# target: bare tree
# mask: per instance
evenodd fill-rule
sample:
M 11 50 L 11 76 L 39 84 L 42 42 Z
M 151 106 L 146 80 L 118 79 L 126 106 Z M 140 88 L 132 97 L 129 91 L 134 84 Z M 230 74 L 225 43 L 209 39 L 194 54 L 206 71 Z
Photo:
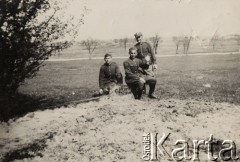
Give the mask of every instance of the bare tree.
M 92 58 L 92 54 L 99 44 L 100 43 L 96 40 L 92 39 L 88 39 L 83 41 L 82 42 L 81 44 L 85 46 L 88 51 L 89 55 L 89 59 L 91 60 Z
M 157 54 L 157 50 L 160 42 L 162 42 L 160 35 L 159 37 L 158 34 L 154 34 L 156 35 L 153 37 L 148 38 L 150 39 L 150 40 L 153 44 L 153 46 L 155 54 Z
M 175 42 L 176 46 L 176 54 L 178 54 L 178 50 L 180 45 L 184 46 L 183 47 L 183 53 L 186 54 L 187 54 L 190 46 L 191 41 L 193 37 L 191 36 L 180 36 L 176 37 L 177 36 L 173 37 L 173 41 Z
M 113 42 L 115 43 L 119 43 L 119 39 L 114 39 Z
M 214 34 L 209 43 L 209 46 L 213 46 L 212 47 L 213 52 L 216 48 L 217 44 L 220 44 L 221 46 L 221 40 L 223 39 L 216 34 Z
M 220 37 L 218 34 L 218 32 L 219 28 L 218 28 L 213 35 L 211 39 L 210 38 L 209 46 L 213 46 L 212 47 L 213 52 L 216 48 L 216 45 L 218 45 L 222 46 L 221 42 L 223 41 L 223 37 Z
M 124 38 L 123 41 L 125 52 L 127 47 L 128 38 Z
M 125 52 L 127 48 L 127 44 L 129 39 L 125 37 L 125 38 L 119 40 L 119 43 L 122 44 L 123 44 L 123 45 Z
M 240 35 L 237 35 L 237 43 L 240 47 Z
M 237 35 L 236 33 L 235 38 L 236 42 L 237 40 L 237 44 L 239 48 L 239 53 L 240 51 L 240 35 Z
M 184 45 L 184 53 L 187 54 L 189 49 L 191 40 L 192 40 L 192 36 L 185 36 L 184 39 L 183 43 L 184 41 L 183 47 Z
M 174 43 L 175 41 L 176 49 L 176 54 L 178 54 L 178 50 L 180 42 L 180 41 L 179 37 L 174 36 L 173 39 Z

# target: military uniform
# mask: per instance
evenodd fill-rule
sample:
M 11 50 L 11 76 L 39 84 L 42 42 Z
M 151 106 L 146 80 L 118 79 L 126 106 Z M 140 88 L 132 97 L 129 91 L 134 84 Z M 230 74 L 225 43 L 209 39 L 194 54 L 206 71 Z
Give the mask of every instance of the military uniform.
M 136 58 L 142 59 L 146 57 L 145 56 L 149 55 L 150 57 L 150 65 L 153 64 L 157 63 L 156 62 L 156 58 L 154 53 L 150 44 L 146 42 L 143 42 L 135 44 L 135 46 L 137 49 L 137 54 Z
M 149 63 L 148 65 L 145 59 L 142 60 L 137 58 L 131 59 L 129 58 L 128 60 L 124 61 L 123 65 L 125 70 L 125 81 L 128 86 L 136 99 L 140 99 L 141 98 L 144 85 L 144 83 L 140 81 L 140 78 L 144 78 L 147 84 L 148 83 L 150 85 L 150 89 L 151 93 L 153 93 L 155 88 L 156 83 L 156 79 L 150 76 L 148 76 L 144 75 L 144 69 L 148 69 L 149 67 Z
M 122 75 L 120 71 L 119 66 L 114 62 L 112 62 L 109 64 L 106 63 L 101 66 L 99 74 L 99 87 L 104 90 L 104 93 L 107 93 L 114 87 L 118 84 L 122 84 L 123 82 Z
M 142 34 L 143 33 L 139 32 L 133 35 L 135 36 L 137 42 L 139 43 L 135 44 L 135 48 L 137 48 L 137 54 L 136 58 L 143 59 L 147 56 L 151 57 L 150 58 L 149 66 L 150 65 L 147 69 L 144 69 L 145 77 L 147 77 L 147 79 L 152 78 L 149 80 L 154 80 L 155 83 L 152 83 L 146 82 L 146 84 L 149 84 L 150 88 L 149 93 L 149 97 L 154 99 L 157 98 L 157 97 L 153 95 L 155 87 L 156 81 L 154 71 L 153 71 L 156 67 L 156 58 L 154 53 L 150 44 L 146 42 L 142 42 Z M 144 89 L 146 94 L 146 88 L 144 84 Z

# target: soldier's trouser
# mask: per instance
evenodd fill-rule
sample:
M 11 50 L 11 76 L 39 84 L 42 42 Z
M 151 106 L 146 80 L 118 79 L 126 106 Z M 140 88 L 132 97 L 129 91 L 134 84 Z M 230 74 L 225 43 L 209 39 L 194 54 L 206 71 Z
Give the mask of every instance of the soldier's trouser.
M 152 95 L 154 93 L 156 84 L 157 81 L 155 77 L 147 76 L 141 76 L 146 80 L 146 84 L 149 85 L 149 95 Z
M 129 88 L 133 94 L 135 99 L 141 99 L 143 89 L 144 83 L 140 81 L 136 81 L 132 83 L 127 83 L 127 84 Z
M 103 90 L 104 94 L 109 94 L 111 90 L 115 88 L 117 85 L 117 83 L 113 82 L 109 82 L 111 83 L 104 84 L 104 86 Z

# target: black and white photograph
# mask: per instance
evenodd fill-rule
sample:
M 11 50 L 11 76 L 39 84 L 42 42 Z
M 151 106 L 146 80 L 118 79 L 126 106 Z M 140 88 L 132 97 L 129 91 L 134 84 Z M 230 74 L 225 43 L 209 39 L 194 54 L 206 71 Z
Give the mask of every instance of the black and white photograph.
M 234 0 L 55 0 L 0 0 L 0 161 L 5 162 L 142 162 L 147 161 L 170 162 L 180 161 L 185 162 L 197 161 L 201 162 L 222 161 L 240 162 L 240 0 Z

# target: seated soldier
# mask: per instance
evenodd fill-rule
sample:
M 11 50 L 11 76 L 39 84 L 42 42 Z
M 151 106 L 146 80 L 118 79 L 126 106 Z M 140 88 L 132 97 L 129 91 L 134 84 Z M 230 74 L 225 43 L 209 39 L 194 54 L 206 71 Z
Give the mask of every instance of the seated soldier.
M 112 62 L 112 55 L 107 53 L 104 57 L 105 63 L 101 66 L 99 76 L 99 88 L 100 86 L 99 93 L 100 95 L 104 94 L 108 94 L 117 87 L 117 84 L 122 84 L 123 82 L 122 74 L 121 73 L 118 65 L 114 62 Z
M 157 97 L 153 96 L 153 95 L 155 88 L 156 83 L 156 79 L 152 77 L 147 77 L 143 72 L 144 69 L 148 69 L 149 67 L 150 56 L 146 56 L 145 59 L 140 59 L 136 58 L 137 53 L 137 49 L 134 47 L 133 47 L 129 49 L 129 53 L 130 57 L 123 63 L 126 75 L 125 80 L 128 86 L 133 94 L 135 99 L 141 99 L 143 89 L 145 82 L 147 85 L 148 83 L 150 87 L 149 94 L 149 98 L 155 99 Z

